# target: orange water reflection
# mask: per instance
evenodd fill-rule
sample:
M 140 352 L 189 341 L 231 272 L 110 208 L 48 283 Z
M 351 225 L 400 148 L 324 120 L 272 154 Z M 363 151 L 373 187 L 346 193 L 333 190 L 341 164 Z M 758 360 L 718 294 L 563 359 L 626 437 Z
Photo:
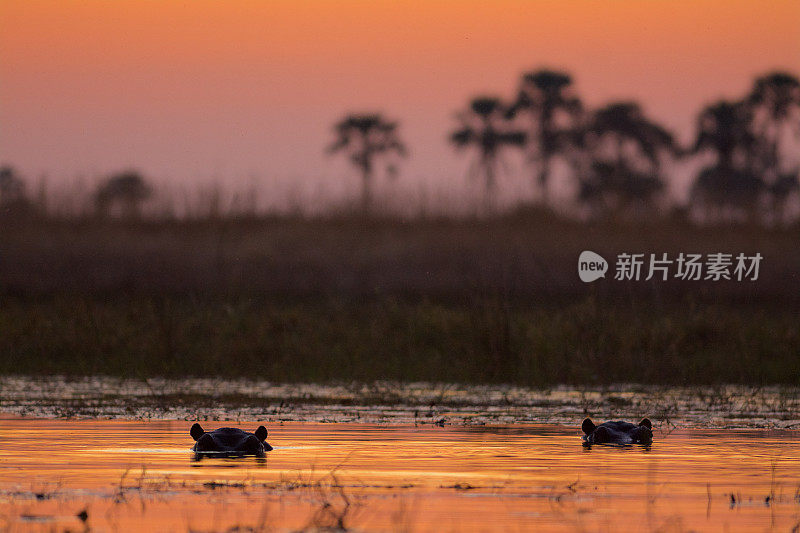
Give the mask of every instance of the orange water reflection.
M 86 525 L 98 530 L 217 531 L 234 527 L 279 530 L 341 525 L 366 530 L 472 531 L 549 529 L 562 531 L 634 530 L 789 530 L 800 522 L 800 445 L 796 431 L 688 430 L 658 433 L 653 448 L 581 448 L 578 429 L 555 426 L 471 427 L 429 427 L 291 423 L 269 426 L 273 450 L 263 462 L 253 458 L 192 460 L 189 423 L 181 421 L 59 420 L 0 419 L 0 528 L 11 530 L 80 529 Z M 84 525 L 76 515 L 85 509 L 89 517 Z M 237 422 L 240 427 L 254 429 L 259 423 Z

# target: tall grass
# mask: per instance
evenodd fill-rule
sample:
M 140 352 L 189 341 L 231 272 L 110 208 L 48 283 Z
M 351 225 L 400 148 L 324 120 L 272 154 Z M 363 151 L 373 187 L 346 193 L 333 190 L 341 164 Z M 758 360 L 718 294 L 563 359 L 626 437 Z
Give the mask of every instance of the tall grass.
M 536 210 L 487 219 L 404 219 L 350 215 L 319 218 L 290 217 L 205 219 L 193 221 L 104 221 L 96 219 L 3 221 L 0 227 L 0 296 L 73 293 L 112 296 L 121 294 L 264 295 L 292 297 L 358 297 L 388 295 L 465 301 L 479 294 L 499 294 L 508 299 L 539 302 L 594 295 L 606 300 L 638 300 L 645 306 L 687 295 L 705 301 L 764 301 L 800 305 L 800 249 L 797 245 L 800 228 L 770 230 L 745 226 L 699 228 L 670 218 L 630 223 L 607 221 L 589 225 Z M 622 253 L 669 253 L 673 259 L 681 252 L 761 253 L 764 258 L 757 282 L 612 281 L 615 255 Z M 602 254 L 612 263 L 608 278 L 586 286 L 578 280 L 577 257 L 586 248 Z
M 770 230 L 745 227 L 698 228 L 669 219 L 629 224 L 610 221 L 587 225 L 538 210 L 485 219 L 401 219 L 350 215 L 325 217 L 222 218 L 186 221 L 17 220 L 0 226 L 0 373 L 137 375 L 226 375 L 285 381 L 371 380 L 375 379 L 518 383 L 531 385 L 630 382 L 665 383 L 782 383 L 800 385 L 800 339 L 796 322 L 800 305 L 800 251 L 797 229 Z M 760 252 L 764 257 L 759 280 L 746 282 L 614 281 L 613 276 L 585 285 L 577 277 L 577 256 L 586 248 L 613 260 L 617 253 Z
M 776 383 L 800 385 L 800 337 L 795 316 L 776 311 L 744 312 L 740 306 L 716 305 L 689 309 L 676 305 L 646 310 L 623 305 L 606 306 L 594 298 L 559 307 L 509 306 L 493 299 L 464 305 L 401 301 L 391 298 L 360 301 L 325 300 L 316 302 L 281 303 L 262 298 L 241 298 L 217 301 L 194 298 L 123 297 L 108 301 L 78 296 L 61 296 L 33 301 L 7 298 L 0 310 L 0 373 L 9 374 L 119 375 L 133 377 L 190 375 L 248 377 L 294 382 L 365 381 L 379 380 L 513 383 L 533 385 L 635 382 L 671 384 Z

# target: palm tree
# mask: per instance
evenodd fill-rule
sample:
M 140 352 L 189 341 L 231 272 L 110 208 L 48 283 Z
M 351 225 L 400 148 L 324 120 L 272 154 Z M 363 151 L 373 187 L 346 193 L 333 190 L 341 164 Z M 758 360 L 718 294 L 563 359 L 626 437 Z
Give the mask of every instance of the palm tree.
M 755 110 L 762 109 L 766 112 L 766 119 L 780 123 L 790 123 L 794 129 L 796 135 L 800 135 L 800 91 L 800 81 L 793 75 L 782 72 L 773 72 L 773 73 L 757 78 L 747 100 L 748 105 Z M 763 124 L 764 128 L 770 124 Z
M 793 75 L 782 72 L 774 72 L 767 75 L 757 78 L 751 91 L 745 101 L 750 111 L 750 127 L 757 142 L 755 146 L 756 152 L 753 159 L 753 170 L 759 174 L 766 185 L 773 213 L 779 219 L 783 219 L 788 197 L 799 189 L 800 168 L 790 162 L 788 167 L 786 154 L 797 149 L 800 138 L 800 81 Z
M 698 132 L 696 140 L 691 150 L 692 154 L 705 150 L 711 150 L 717 157 L 717 164 L 721 167 L 727 169 L 749 165 L 749 160 L 757 141 L 750 128 L 752 117 L 751 108 L 742 102 L 720 101 L 706 107 L 698 117 L 697 126 Z
M 508 110 L 509 116 L 525 115 L 529 122 L 529 132 L 528 142 L 530 162 L 538 169 L 538 184 L 542 193 L 542 201 L 546 204 L 548 197 L 548 182 L 550 178 L 553 158 L 559 154 L 567 151 L 575 145 L 571 132 L 579 124 L 583 109 L 581 101 L 572 91 L 572 79 L 567 73 L 542 69 L 523 75 L 516 100 Z
M 345 151 L 349 157 L 350 161 L 360 170 L 362 178 L 362 196 L 361 200 L 363 212 L 368 212 L 372 205 L 372 188 L 373 176 L 376 160 L 381 159 L 386 160 L 386 171 L 391 176 L 396 175 L 396 165 L 391 156 L 405 157 L 407 153 L 406 148 L 397 135 L 397 123 L 388 121 L 379 114 L 350 114 L 334 125 L 336 140 L 328 148 L 329 153 Z
M 691 202 L 709 212 L 713 209 L 720 213 L 723 209 L 744 210 L 749 216 L 753 216 L 761 193 L 764 189 L 764 182 L 755 171 L 759 140 L 751 131 L 752 117 L 752 108 L 745 102 L 720 101 L 705 108 L 698 117 L 698 134 L 690 153 L 711 152 L 717 157 L 715 163 L 702 169 L 692 188 Z
M 152 188 L 137 171 L 126 171 L 111 176 L 102 184 L 98 187 L 95 193 L 95 205 L 98 215 L 107 216 L 113 207 L 118 206 L 123 217 L 132 218 L 139 218 L 141 214 L 141 204 L 152 196 Z
M 664 155 L 677 152 L 676 145 L 671 134 L 659 125 L 645 117 L 638 104 L 631 102 L 620 102 L 608 105 L 594 112 L 583 129 L 580 141 L 589 160 L 588 168 L 581 172 L 579 198 L 597 210 L 624 209 L 635 204 L 651 208 L 656 195 L 665 187 L 661 174 L 662 160 Z
M 472 100 L 468 111 L 457 114 L 462 126 L 450 134 L 450 141 L 458 149 L 474 146 L 477 150 L 477 157 L 470 167 L 470 175 L 477 175 L 483 178 L 485 187 L 485 199 L 487 208 L 491 207 L 496 187 L 496 176 L 500 152 L 504 147 L 515 146 L 520 147 L 524 145 L 526 137 L 525 132 L 510 128 L 506 119 L 506 110 L 498 98 L 490 97 L 479 97 Z

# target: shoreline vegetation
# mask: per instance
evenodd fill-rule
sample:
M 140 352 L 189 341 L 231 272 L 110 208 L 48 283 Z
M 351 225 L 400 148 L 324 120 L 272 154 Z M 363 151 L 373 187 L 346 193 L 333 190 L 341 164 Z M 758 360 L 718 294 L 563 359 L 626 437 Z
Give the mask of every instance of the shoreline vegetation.
M 146 221 L 19 220 L 0 231 L 0 374 L 65 375 L 250 377 L 278 382 L 320 382 L 380 380 L 512 384 L 541 387 L 563 384 L 602 385 L 620 382 L 673 385 L 737 383 L 800 385 L 800 332 L 796 326 L 800 300 L 800 254 L 796 229 L 745 226 L 697 227 L 673 220 L 580 222 L 535 210 L 510 216 L 464 220 L 402 220 L 357 216 L 334 219 L 233 219 L 164 222 Z M 667 253 L 674 258 L 679 252 L 760 254 L 764 257 L 757 281 L 614 281 L 614 258 L 621 253 Z M 611 265 L 605 279 L 584 285 L 577 276 L 577 258 L 587 248 L 606 257 Z
M 25 376 L 0 376 L 0 409 L 5 415 L 34 418 L 159 420 L 255 421 L 277 424 L 293 422 L 314 423 L 346 423 L 430 426 L 506 426 L 512 424 L 556 424 L 574 427 L 577 432 L 584 417 L 603 419 L 628 419 L 651 418 L 660 433 L 689 428 L 728 429 L 800 429 L 800 396 L 797 387 L 776 386 L 760 387 L 736 385 L 675 387 L 617 384 L 606 386 L 559 386 L 535 388 L 506 385 L 460 385 L 452 383 L 400 382 L 385 381 L 320 384 L 302 383 L 278 383 L 249 379 L 193 378 L 168 379 L 150 378 L 145 380 L 107 377 Z

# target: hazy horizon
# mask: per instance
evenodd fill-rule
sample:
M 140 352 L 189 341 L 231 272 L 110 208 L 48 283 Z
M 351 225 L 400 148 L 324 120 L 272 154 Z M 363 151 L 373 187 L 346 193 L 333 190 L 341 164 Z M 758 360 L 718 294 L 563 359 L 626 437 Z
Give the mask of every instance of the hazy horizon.
M 357 178 L 342 158 L 327 158 L 323 148 L 332 141 L 332 124 L 348 112 L 379 111 L 400 122 L 400 134 L 411 151 L 399 174 L 404 188 L 448 191 L 450 184 L 462 183 L 468 158 L 448 146 L 447 133 L 457 125 L 453 117 L 476 94 L 513 97 L 520 73 L 544 66 L 572 73 L 576 90 L 592 108 L 612 100 L 635 99 L 648 113 L 688 143 L 697 111 L 718 98 L 738 98 L 748 91 L 755 76 L 777 69 L 800 73 L 800 3 L 786 0 L 762 4 L 753 1 L 645 2 L 453 1 L 329 2 L 321 1 L 144 2 L 131 0 L 70 2 L 6 0 L 0 7 L 0 163 L 14 165 L 26 178 L 64 184 L 81 176 L 90 181 L 114 171 L 135 167 L 156 182 L 180 187 L 217 182 L 240 189 L 255 183 L 262 190 L 277 187 L 334 196 L 357 185 Z

